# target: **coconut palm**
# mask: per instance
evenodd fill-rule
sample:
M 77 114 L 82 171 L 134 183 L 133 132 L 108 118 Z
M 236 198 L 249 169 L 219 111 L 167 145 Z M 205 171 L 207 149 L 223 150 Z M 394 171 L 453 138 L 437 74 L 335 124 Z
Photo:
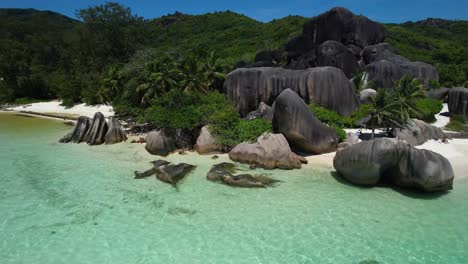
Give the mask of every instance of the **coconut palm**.
M 164 93 L 176 86 L 178 78 L 180 74 L 178 70 L 176 65 L 172 63 L 162 62 L 154 62 L 148 64 L 145 68 L 146 73 L 144 81 L 137 87 L 136 91 L 143 93 L 141 104 L 145 105 L 155 97 Z
M 426 98 L 426 96 L 422 82 L 418 79 L 414 78 L 410 78 L 409 76 L 405 76 L 395 84 L 394 89 L 391 94 L 391 101 L 388 106 L 392 108 L 398 113 L 400 123 L 403 124 L 409 122 L 412 116 L 416 116 L 420 115 L 420 110 L 417 105 L 417 101 L 421 99 Z
M 392 98 L 391 94 L 384 89 L 379 89 L 377 94 L 375 98 L 370 97 L 371 101 L 372 109 L 369 114 L 370 118 L 366 123 L 368 127 L 372 128 L 372 140 L 374 137 L 376 128 L 390 127 L 391 126 L 401 127 L 401 125 L 398 121 L 398 114 L 392 104 Z

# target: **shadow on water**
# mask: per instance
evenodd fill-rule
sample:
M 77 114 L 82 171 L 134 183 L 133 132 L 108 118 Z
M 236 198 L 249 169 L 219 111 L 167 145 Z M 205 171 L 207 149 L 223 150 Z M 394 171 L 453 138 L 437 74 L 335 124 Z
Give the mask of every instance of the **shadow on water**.
M 407 197 L 415 199 L 428 200 L 434 200 L 439 198 L 450 193 L 450 191 L 443 191 L 431 193 L 415 190 L 407 189 L 391 185 L 390 183 L 386 182 L 382 182 L 374 186 L 361 186 L 353 184 L 348 181 L 336 171 L 330 173 L 333 178 L 338 182 L 344 185 L 350 186 L 351 187 L 366 190 L 364 189 L 381 188 L 387 188 L 399 193 Z

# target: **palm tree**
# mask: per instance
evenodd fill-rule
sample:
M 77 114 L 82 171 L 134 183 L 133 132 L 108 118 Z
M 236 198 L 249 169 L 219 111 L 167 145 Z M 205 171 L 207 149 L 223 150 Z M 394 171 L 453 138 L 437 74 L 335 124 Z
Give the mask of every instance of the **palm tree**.
M 149 63 L 145 68 L 146 74 L 145 80 L 137 87 L 136 92 L 142 92 L 143 94 L 141 101 L 141 104 L 145 105 L 155 97 L 164 93 L 175 87 L 180 73 L 177 68 L 177 65 L 172 63 L 162 62 L 157 62 L 153 63 Z
M 410 121 L 412 116 L 418 116 L 421 112 L 417 105 L 418 100 L 426 98 L 426 96 L 422 82 L 418 79 L 414 78 L 410 78 L 409 76 L 405 76 L 395 84 L 393 92 L 391 94 L 391 101 L 388 106 L 392 107 L 398 114 L 400 123 L 404 124 Z
M 391 101 L 392 99 L 390 93 L 383 89 L 379 89 L 377 94 L 375 98 L 370 97 L 371 101 L 372 109 L 370 113 L 369 112 L 370 118 L 366 123 L 372 130 L 372 139 L 374 139 L 375 131 L 376 128 L 380 128 L 384 127 L 393 126 L 401 127 L 401 125 L 398 121 L 398 116 L 393 106 Z

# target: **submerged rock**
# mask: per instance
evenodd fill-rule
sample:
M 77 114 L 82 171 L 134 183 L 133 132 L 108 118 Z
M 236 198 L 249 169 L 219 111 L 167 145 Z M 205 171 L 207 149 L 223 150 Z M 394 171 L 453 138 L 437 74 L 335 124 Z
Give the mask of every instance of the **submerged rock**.
M 163 182 L 171 184 L 174 186 L 196 167 L 196 166 L 184 163 L 180 163 L 178 164 L 173 164 L 163 165 L 156 168 L 156 178 Z
M 79 117 L 75 126 L 71 132 L 59 140 L 60 143 L 71 143 L 69 142 L 76 143 L 80 143 L 85 141 L 85 138 L 88 131 L 92 122 L 90 118 L 84 116 L 80 116 L 82 117 Z
M 337 149 L 338 139 L 336 132 L 318 120 L 300 97 L 293 90 L 287 89 L 282 92 L 275 102 L 275 110 L 272 123 L 274 132 L 284 134 L 292 149 L 301 152 L 316 154 L 331 152 Z
M 97 112 L 94 116 L 92 122 L 84 140 L 90 145 L 99 145 L 104 143 L 105 142 L 105 138 L 108 128 L 105 117 L 104 116 L 101 112 Z
M 105 143 L 108 144 L 113 144 L 122 142 L 127 140 L 127 137 L 121 126 L 120 122 L 115 118 L 110 116 L 108 124 L 108 130 L 105 136 Z
M 252 175 L 248 174 L 234 175 L 236 171 L 236 164 L 224 162 L 219 164 L 214 165 L 210 170 L 207 175 L 207 179 L 211 181 L 224 183 L 224 184 L 237 187 L 254 188 L 258 188 L 275 187 L 279 180 L 273 179 L 263 175 Z
M 448 93 L 448 106 L 450 114 L 455 115 L 461 115 L 466 119 L 464 120 L 468 119 L 468 88 L 452 88 Z
M 240 68 L 228 74 L 224 85 L 224 89 L 228 97 L 234 104 L 241 116 L 245 116 L 258 108 L 261 102 L 271 106 L 281 92 L 288 88 L 296 92 L 307 104 L 314 103 L 326 108 L 337 112 L 343 115 L 351 115 L 358 107 L 359 103 L 354 86 L 340 69 L 333 67 L 320 67 L 302 70 L 292 70 L 281 68 L 276 68 L 263 67 L 259 68 Z
M 233 148 L 229 153 L 230 159 L 243 163 L 254 164 L 267 169 L 272 169 L 276 168 L 285 169 L 292 169 L 301 168 L 301 163 L 307 163 L 306 159 L 292 152 L 286 139 L 282 134 L 273 134 L 265 133 L 257 139 L 257 142 L 252 144 L 245 142 L 241 143 Z
M 219 149 L 216 143 L 207 126 L 204 126 L 200 131 L 200 133 L 196 141 L 195 150 L 200 154 L 210 154 L 219 152 Z
M 410 123 L 405 124 L 402 128 L 395 128 L 391 130 L 390 134 L 394 137 L 398 139 L 406 141 L 413 146 L 417 146 L 422 144 L 429 140 L 436 139 L 444 139 L 448 138 L 441 128 L 433 126 L 422 121 L 417 119 L 412 119 Z
M 170 162 L 162 160 L 152 161 L 153 167 L 148 170 L 143 172 L 139 172 L 135 171 L 134 173 L 135 177 L 133 178 L 138 179 L 145 178 L 150 176 L 155 175 L 157 179 L 163 182 L 171 184 L 174 186 L 196 167 L 196 166 L 184 163 L 175 164 L 171 164 Z
M 177 149 L 173 138 L 167 135 L 162 131 L 161 130 L 157 130 L 155 131 L 151 131 L 146 137 L 146 144 L 145 149 L 151 154 L 155 155 L 166 156 Z
M 416 149 L 406 142 L 393 139 L 383 138 L 358 143 L 343 149 L 337 152 L 333 162 L 334 166 L 338 173 L 353 184 L 368 186 L 374 186 L 383 181 L 388 182 L 400 187 L 413 188 L 428 192 L 452 190 L 454 175 L 450 162 L 444 157 L 439 154 L 426 150 Z

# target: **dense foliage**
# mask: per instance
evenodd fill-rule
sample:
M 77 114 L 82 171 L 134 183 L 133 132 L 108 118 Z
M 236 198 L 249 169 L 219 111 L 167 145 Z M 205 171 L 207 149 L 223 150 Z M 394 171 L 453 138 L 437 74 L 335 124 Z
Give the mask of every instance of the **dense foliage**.
M 422 99 L 421 99 L 416 102 L 416 106 L 419 110 L 420 112 L 417 116 L 417 118 L 429 123 L 435 122 L 436 120 L 435 115 L 439 113 L 442 109 L 443 108 L 443 104 L 441 100 L 434 99 L 428 98 L 424 98 Z
M 154 71 L 147 63 L 166 54 L 176 54 L 178 58 L 207 59 L 208 55 L 198 56 L 201 51 L 208 53 L 214 51 L 217 58 L 216 72 L 226 74 L 240 61 L 251 62 L 258 51 L 276 49 L 284 46 L 287 41 L 300 33 L 306 18 L 297 16 L 291 16 L 265 23 L 229 11 L 197 15 L 188 15 L 177 13 L 146 21 L 117 3 L 107 3 L 77 11 L 77 21 L 56 13 L 29 9 L 0 9 L 0 97 L 0 101 L 12 101 L 16 98 L 50 99 L 59 97 L 68 105 L 78 102 L 94 103 L 109 102 L 130 115 L 141 112 L 139 103 L 143 100 L 147 107 L 151 98 L 155 94 L 152 84 L 156 82 L 171 81 L 160 79 L 160 75 L 149 75 L 163 70 Z M 467 77 L 467 21 L 442 21 L 435 23 L 411 23 L 386 25 L 388 32 L 387 41 L 399 49 L 404 57 L 434 64 L 438 67 L 442 86 L 465 85 Z M 155 67 L 164 68 L 167 62 L 161 59 Z
M 466 121 L 467 120 L 464 120 L 463 116 L 459 115 L 455 115 L 450 118 L 450 122 L 447 124 L 445 128 L 452 131 L 461 132 L 468 132 L 468 125 Z

